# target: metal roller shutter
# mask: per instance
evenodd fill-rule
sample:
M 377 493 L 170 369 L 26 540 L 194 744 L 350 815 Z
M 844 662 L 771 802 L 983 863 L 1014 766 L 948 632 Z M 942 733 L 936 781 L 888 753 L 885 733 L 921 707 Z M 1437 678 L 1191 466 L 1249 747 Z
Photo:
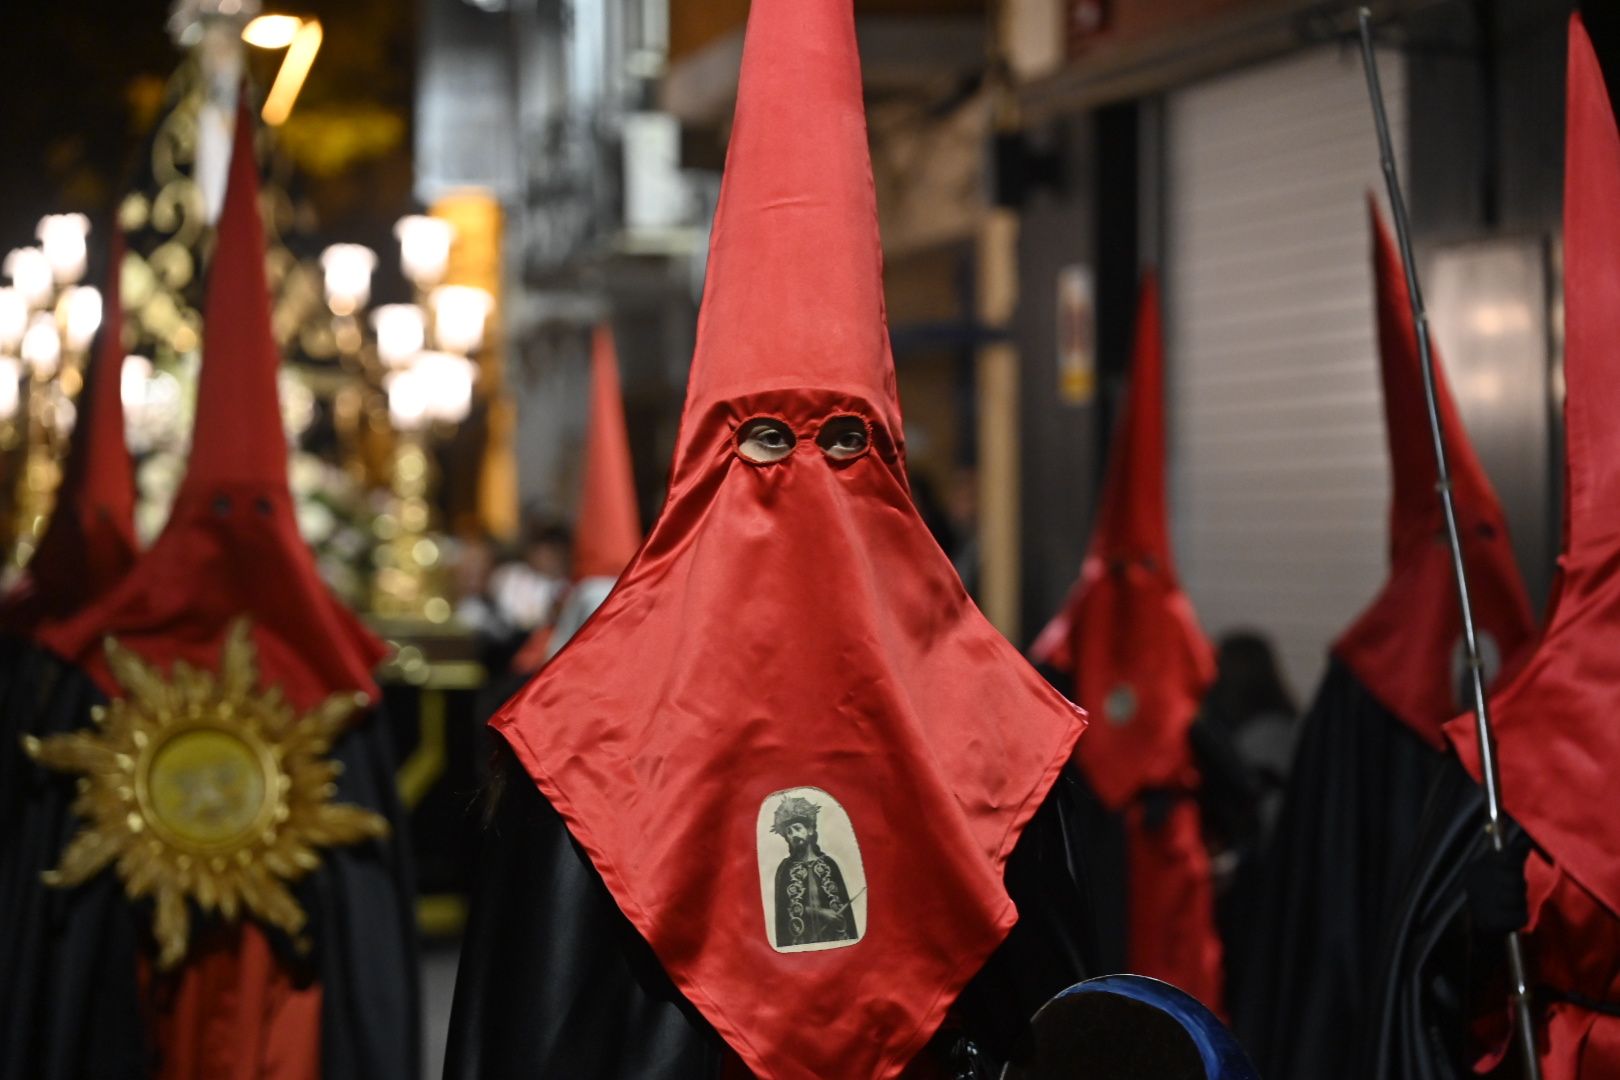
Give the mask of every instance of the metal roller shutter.
M 1381 584 L 1385 571 L 1388 480 L 1376 354 L 1364 192 L 1382 185 L 1359 54 L 1325 47 L 1173 92 L 1167 103 L 1166 303 L 1173 515 L 1180 571 L 1210 635 L 1237 628 L 1258 628 L 1273 637 L 1296 695 L 1308 696 L 1321 676 L 1329 643 Z M 1397 146 L 1404 144 L 1404 71 L 1397 57 L 1385 56 L 1381 69 Z

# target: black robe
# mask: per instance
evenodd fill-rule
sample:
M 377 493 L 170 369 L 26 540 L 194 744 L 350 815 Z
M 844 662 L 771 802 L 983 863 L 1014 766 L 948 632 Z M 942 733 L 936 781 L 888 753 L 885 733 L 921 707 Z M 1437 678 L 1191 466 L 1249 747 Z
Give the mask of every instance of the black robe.
M 492 787 L 489 821 L 457 978 L 445 1070 L 446 1080 L 479 1078 L 588 1077 L 594 1080 L 710 1080 L 721 1075 L 723 1040 L 674 986 L 652 951 L 622 912 L 562 820 L 501 742 Z M 1004 879 L 1021 917 L 1007 938 L 963 992 L 938 1034 L 925 1050 L 952 1076 L 994 1076 L 1022 1038 L 1035 1011 L 1054 994 L 1093 973 L 1090 904 L 1081 863 L 1078 827 L 1082 794 L 1076 776 L 1065 770 L 1010 855 Z
M 1415 850 L 1414 839 L 1433 778 L 1447 759 L 1378 703 L 1346 666 L 1334 659 L 1301 726 L 1300 739 L 1274 836 L 1262 860 L 1253 899 L 1229 955 L 1232 1021 L 1262 1076 L 1308 1080 L 1366 1080 L 1360 1064 L 1368 1035 L 1381 946 L 1392 922 Z
M 47 887 L 39 875 L 55 866 L 79 822 L 70 810 L 76 778 L 37 767 L 21 749 L 21 737 L 64 734 L 90 725 L 90 710 L 106 698 L 89 677 L 33 645 L 6 638 L 0 642 L 0 1080 L 74 1080 L 148 1077 L 154 1064 L 137 976 L 138 955 L 152 951 L 150 903 L 130 904 L 112 867 L 72 890 Z M 321 1062 L 327 1078 L 419 1076 L 418 979 L 410 867 L 396 792 L 385 717 L 375 712 L 336 742 L 331 756 L 343 765 L 336 799 L 377 811 L 394 827 L 385 840 L 325 850 L 321 866 L 293 889 L 309 918 L 310 953 L 301 957 L 279 933 L 265 931 L 291 968 L 322 983 Z

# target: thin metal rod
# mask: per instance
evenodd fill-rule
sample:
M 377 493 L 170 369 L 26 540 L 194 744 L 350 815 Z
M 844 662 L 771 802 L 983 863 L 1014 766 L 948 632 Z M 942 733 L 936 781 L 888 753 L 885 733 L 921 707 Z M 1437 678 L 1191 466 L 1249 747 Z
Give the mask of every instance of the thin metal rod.
M 1460 541 L 1442 419 L 1439 411 L 1429 329 L 1412 250 L 1409 222 L 1397 172 L 1372 37 L 1370 11 L 1364 6 L 1359 12 L 1361 47 L 1379 144 L 1380 160 L 1391 206 L 1415 329 L 1430 431 L 1453 571 L 1456 582 L 1486 800 L 1486 831 L 1493 849 L 1500 853 L 1505 847 L 1498 764 L 1469 587 Z M 1542 1078 L 1521 938 L 1516 931 L 1508 934 L 1505 943 L 1519 1043 L 1527 1080 Z

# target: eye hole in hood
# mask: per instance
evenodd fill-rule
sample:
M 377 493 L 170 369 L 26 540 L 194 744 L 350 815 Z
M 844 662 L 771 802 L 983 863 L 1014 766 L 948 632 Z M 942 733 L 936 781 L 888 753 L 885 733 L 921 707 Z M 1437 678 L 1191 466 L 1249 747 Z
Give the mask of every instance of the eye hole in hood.
M 783 460 L 793 452 L 797 439 L 791 428 L 782 420 L 769 417 L 756 417 L 745 421 L 737 428 L 736 451 L 743 459 L 756 464 L 770 464 Z
M 816 439 L 817 444 L 828 457 L 836 461 L 846 461 L 861 456 L 869 449 L 871 440 L 867 422 L 861 417 L 853 415 L 840 415 L 828 419 L 821 427 Z

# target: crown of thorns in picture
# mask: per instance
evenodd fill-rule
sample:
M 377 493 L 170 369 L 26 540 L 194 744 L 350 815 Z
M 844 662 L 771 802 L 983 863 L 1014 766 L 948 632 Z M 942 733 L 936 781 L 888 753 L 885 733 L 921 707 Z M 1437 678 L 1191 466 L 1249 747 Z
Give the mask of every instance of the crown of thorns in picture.
M 815 830 L 820 807 L 803 797 L 796 796 L 791 798 L 784 797 L 774 812 L 772 832 L 785 837 L 788 827 L 794 822 L 801 822 L 807 825 L 811 830 Z
M 65 888 L 83 883 L 113 863 L 129 899 L 155 898 L 154 930 L 161 968 L 172 968 L 185 956 L 190 932 L 189 899 L 203 912 L 234 922 L 245 911 L 297 938 L 307 915 L 287 887 L 320 866 L 320 848 L 351 844 L 387 834 L 386 819 L 361 807 L 332 802 L 341 765 L 326 755 L 366 697 L 351 693 L 335 694 L 301 715 L 284 698 L 279 688 L 258 689 L 258 660 L 246 620 L 238 620 L 226 634 L 218 674 L 176 662 L 168 679 L 111 638 L 106 641 L 107 660 L 123 694 L 93 711 L 94 728 L 44 739 L 24 738 L 25 749 L 35 761 L 53 770 L 80 774 L 73 810 L 83 821 L 46 883 Z

